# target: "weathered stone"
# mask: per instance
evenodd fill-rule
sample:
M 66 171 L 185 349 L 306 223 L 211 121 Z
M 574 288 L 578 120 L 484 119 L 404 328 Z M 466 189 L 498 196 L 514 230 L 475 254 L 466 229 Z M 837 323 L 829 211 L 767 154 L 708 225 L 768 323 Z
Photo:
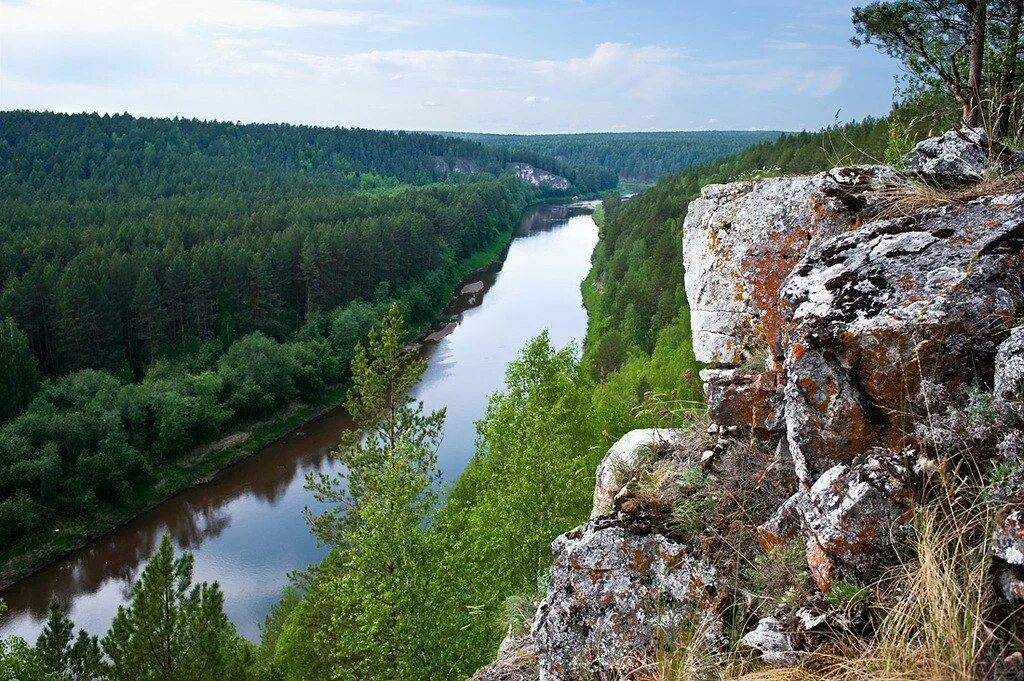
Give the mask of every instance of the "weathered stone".
M 806 494 L 797 493 L 796 502 L 806 543 L 808 564 L 813 577 L 821 590 L 827 593 L 836 577 L 862 582 L 885 563 L 883 559 L 905 531 L 913 509 L 912 491 L 904 485 L 906 472 L 897 453 L 880 451 L 862 463 L 852 466 L 838 465 L 822 474 Z
M 471 681 L 536 681 L 539 677 L 539 666 L 535 647 L 532 637 L 528 635 L 507 637 L 500 646 L 496 661 L 480 669 L 471 677 Z
M 637 429 L 624 434 L 606 453 L 596 471 L 596 483 L 593 497 L 592 518 L 609 513 L 613 510 L 615 497 L 628 481 L 623 474 L 635 469 L 645 456 L 653 460 L 656 453 L 683 446 L 685 442 L 685 431 L 669 429 Z
M 992 552 L 997 560 L 996 572 L 998 585 L 1005 599 L 1014 603 L 1024 602 L 1024 513 L 1018 509 L 1008 514 L 993 535 Z
M 1003 172 L 1011 171 L 1021 164 L 1021 155 L 996 142 L 991 141 L 983 129 L 977 128 L 966 128 L 956 131 L 950 131 L 939 137 L 928 138 L 920 142 L 902 158 L 909 172 L 925 180 L 947 186 L 977 182 L 984 179 L 987 170 L 992 169 Z
M 793 641 L 780 622 L 774 616 L 760 619 L 755 629 L 747 633 L 740 641 L 741 645 L 752 648 L 758 651 L 762 660 L 770 665 L 791 665 L 797 663 L 803 655 L 793 649 Z
M 518 162 L 511 162 L 506 164 L 506 168 L 512 172 L 522 180 L 536 187 L 544 186 L 563 191 L 567 190 L 571 187 L 571 183 L 566 178 L 532 166 L 530 164 Z
M 1008 401 L 1022 401 L 1024 385 L 1024 326 L 1018 326 L 1012 330 L 1010 336 L 999 345 L 996 355 L 994 378 L 994 395 L 997 400 Z
M 695 354 L 698 360 L 709 364 L 740 365 L 746 358 L 767 353 L 781 358 L 785 338 L 784 325 L 778 313 L 778 292 L 787 275 L 794 268 L 813 238 L 840 233 L 860 224 L 860 213 L 869 206 L 868 193 L 896 180 L 893 172 L 887 168 L 864 166 L 836 170 L 807 177 L 787 177 L 704 187 L 700 198 L 689 204 L 684 227 L 683 254 Z
M 547 597 L 539 608 L 532 632 L 536 644 L 542 679 L 618 678 L 653 660 L 657 634 L 696 624 L 705 644 L 714 650 L 723 644 L 716 568 L 691 549 L 657 534 L 635 535 L 608 521 L 596 520 L 568 532 L 553 542 L 554 560 Z
M 807 492 L 799 491 L 781 504 L 771 518 L 757 528 L 757 539 L 762 548 L 767 551 L 786 544 L 799 534 L 802 524 L 801 514 L 802 510 L 808 503 Z
M 782 412 L 782 390 L 778 383 L 778 374 L 774 371 L 766 371 L 756 374 L 747 373 L 737 369 L 703 369 L 700 374 L 704 382 L 704 388 L 709 417 L 714 423 L 727 427 L 741 427 L 762 434 L 784 431 L 784 420 Z
M 1005 322 L 1024 313 L 1024 281 L 1020 276 L 1024 238 L 1024 194 L 1009 194 L 928 209 L 911 218 L 878 221 L 856 230 L 814 243 L 782 290 L 783 315 L 793 327 L 786 365 L 785 406 L 789 443 L 800 480 L 806 485 L 836 463 L 847 463 L 874 445 L 897 446 L 906 429 L 902 420 L 907 404 L 918 397 L 923 376 L 949 387 L 971 385 L 992 369 L 997 344 L 1006 336 Z

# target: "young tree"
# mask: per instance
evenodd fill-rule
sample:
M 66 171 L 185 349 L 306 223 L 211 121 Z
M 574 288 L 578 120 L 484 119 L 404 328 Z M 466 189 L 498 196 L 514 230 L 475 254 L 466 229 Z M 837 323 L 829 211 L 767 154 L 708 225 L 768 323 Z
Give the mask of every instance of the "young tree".
M 187 553 L 175 559 L 169 538 L 165 535 L 157 551 L 134 586 L 132 602 L 128 607 L 120 607 L 109 631 L 102 641 L 102 647 L 109 660 L 109 678 L 113 681 L 222 681 L 237 674 L 235 651 L 239 645 L 235 631 L 223 611 L 223 596 L 217 584 L 192 584 L 193 557 Z
M 37 640 L 35 649 L 47 670 L 60 676 L 67 676 L 70 672 L 73 635 L 73 624 L 64 612 L 57 600 L 53 597 L 49 604 L 47 622 Z
M 343 468 L 337 476 L 310 475 L 306 482 L 318 501 L 329 505 L 326 511 L 315 515 L 306 511 L 311 528 L 319 540 L 336 548 L 315 572 L 306 610 L 319 613 L 311 619 L 313 644 L 331 656 L 334 678 L 357 679 L 412 678 L 423 665 L 424 618 L 421 610 L 429 553 L 427 524 L 438 504 L 436 454 L 442 433 L 444 410 L 424 415 L 422 403 L 415 404 L 408 393 L 425 369 L 425 362 L 405 351 L 405 325 L 397 306 L 392 304 L 380 325 L 370 330 L 367 345 L 359 344 L 352 365 L 353 387 L 345 404 L 356 426 L 346 434 L 334 455 Z

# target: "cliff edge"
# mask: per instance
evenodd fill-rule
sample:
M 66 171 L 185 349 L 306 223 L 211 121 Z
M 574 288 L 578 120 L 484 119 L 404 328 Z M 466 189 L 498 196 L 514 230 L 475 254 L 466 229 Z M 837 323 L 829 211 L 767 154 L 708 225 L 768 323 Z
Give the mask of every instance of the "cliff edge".
M 477 672 L 476 679 L 702 678 L 793 665 L 826 676 L 839 656 L 847 668 L 914 669 L 941 677 L 1021 678 L 1024 631 L 1024 299 L 1024 193 L 1020 155 L 990 143 L 982 132 L 965 130 L 924 141 L 905 158 L 905 169 L 871 166 L 838 168 L 812 176 L 773 178 L 706 187 L 689 208 L 683 244 L 686 292 L 691 308 L 694 349 L 702 370 L 708 413 L 685 429 L 633 431 L 610 450 L 598 471 L 592 519 L 555 540 L 550 585 L 529 631 L 508 638 L 496 663 Z M 942 593 L 963 616 L 936 626 Z

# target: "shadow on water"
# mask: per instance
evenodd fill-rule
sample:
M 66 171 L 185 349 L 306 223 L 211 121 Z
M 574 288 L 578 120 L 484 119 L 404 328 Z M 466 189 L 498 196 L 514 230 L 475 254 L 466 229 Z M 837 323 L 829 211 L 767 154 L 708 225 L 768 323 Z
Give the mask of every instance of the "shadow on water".
M 317 505 L 304 487 L 305 474 L 314 471 L 332 472 L 337 466 L 329 454 L 350 422 L 340 406 L 326 412 L 248 458 L 223 470 L 210 480 L 186 490 L 0 593 L 9 609 L 0 626 L 0 634 L 16 634 L 34 640 L 42 626 L 50 597 L 58 598 L 78 626 L 102 635 L 120 605 L 131 597 L 131 584 L 166 532 L 177 548 L 195 553 L 195 579 L 222 583 L 228 613 L 244 635 L 257 638 L 259 624 L 279 597 L 289 571 L 320 560 L 326 551 L 309 533 L 300 511 Z M 439 323 L 419 345 L 429 367 L 414 395 L 429 409 L 448 407 L 445 435 L 438 459 L 446 480 L 454 479 L 474 452 L 475 421 L 483 415 L 489 394 L 502 386 L 505 366 L 527 340 L 546 327 L 557 345 L 582 338 L 587 322 L 578 290 L 596 241 L 596 229 L 585 208 L 543 204 L 526 212 L 504 259 L 464 280 Z

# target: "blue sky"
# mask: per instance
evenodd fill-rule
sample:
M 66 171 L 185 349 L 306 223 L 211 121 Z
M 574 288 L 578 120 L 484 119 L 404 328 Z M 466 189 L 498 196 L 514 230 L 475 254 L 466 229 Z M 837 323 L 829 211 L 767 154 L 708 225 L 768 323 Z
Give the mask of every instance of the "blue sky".
M 0 108 L 111 112 L 246 121 L 271 121 L 393 129 L 504 132 L 556 132 L 750 128 L 815 129 L 830 122 L 886 113 L 891 99 L 895 64 L 873 50 L 850 46 L 850 8 L 861 3 L 844 0 L 514 0 L 37 0 L 0 0 Z

